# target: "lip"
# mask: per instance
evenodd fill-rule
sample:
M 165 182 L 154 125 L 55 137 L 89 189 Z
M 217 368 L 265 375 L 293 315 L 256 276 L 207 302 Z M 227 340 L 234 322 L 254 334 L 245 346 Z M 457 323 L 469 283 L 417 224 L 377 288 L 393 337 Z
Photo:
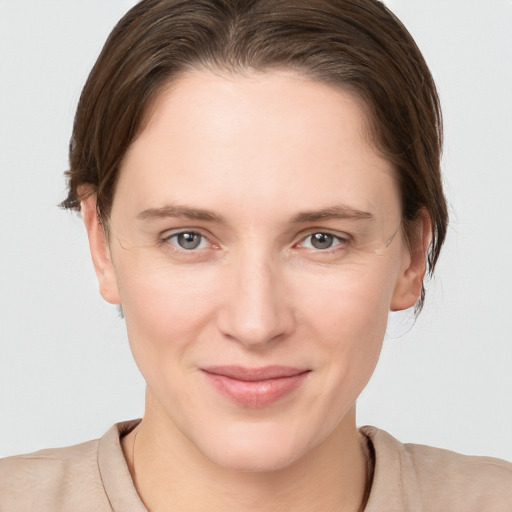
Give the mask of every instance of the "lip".
M 240 406 L 250 408 L 262 408 L 270 405 L 290 394 L 302 384 L 311 370 L 277 365 L 257 368 L 249 368 L 238 366 L 219 366 L 202 368 L 203 373 L 211 385 L 223 395 Z

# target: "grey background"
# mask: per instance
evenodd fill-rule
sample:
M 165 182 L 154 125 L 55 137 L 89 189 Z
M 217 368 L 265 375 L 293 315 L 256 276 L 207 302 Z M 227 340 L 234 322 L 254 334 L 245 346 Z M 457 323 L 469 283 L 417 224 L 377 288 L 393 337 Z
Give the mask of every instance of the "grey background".
M 56 207 L 66 194 L 62 173 L 67 167 L 67 148 L 75 106 L 86 76 L 112 26 L 134 2 L 125 0 L 0 0 L 0 456 L 75 443 L 100 436 L 112 423 L 142 415 L 144 384 L 131 358 L 123 324 L 114 307 L 101 301 L 89 257 L 86 239 L 79 217 Z M 445 179 L 451 212 L 451 227 L 435 281 L 429 287 L 426 308 L 412 329 L 409 315 L 393 317 L 379 367 L 359 403 L 358 422 L 383 427 L 403 441 L 429 444 L 467 453 L 512 458 L 512 2 L 503 0 L 472 1 L 468 0 L 388 0 L 388 4 L 411 31 L 431 67 L 439 87 L 446 122 Z

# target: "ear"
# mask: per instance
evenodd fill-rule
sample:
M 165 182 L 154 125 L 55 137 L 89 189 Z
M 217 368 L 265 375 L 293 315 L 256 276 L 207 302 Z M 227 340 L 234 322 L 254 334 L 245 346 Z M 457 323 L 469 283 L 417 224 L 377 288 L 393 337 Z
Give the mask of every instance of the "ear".
M 112 304 L 121 304 L 120 296 L 117 283 L 117 279 L 110 252 L 109 244 L 102 225 L 97 214 L 95 194 L 89 194 L 81 202 L 81 211 L 88 237 L 90 250 L 99 286 L 100 293 L 105 300 Z
M 393 312 L 407 309 L 415 305 L 420 296 L 424 278 L 426 271 L 426 258 L 431 236 L 431 220 L 429 214 L 423 209 L 414 222 L 413 229 L 413 234 L 409 246 L 404 245 L 404 263 L 400 271 L 394 290 L 390 308 Z

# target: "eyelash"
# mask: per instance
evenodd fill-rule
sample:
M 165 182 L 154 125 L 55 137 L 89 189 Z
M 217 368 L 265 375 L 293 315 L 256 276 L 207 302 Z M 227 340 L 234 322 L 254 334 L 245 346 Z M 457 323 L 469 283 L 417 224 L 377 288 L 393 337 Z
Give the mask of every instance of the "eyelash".
M 179 236 L 186 235 L 196 235 L 202 238 L 201 239 L 199 245 L 204 241 L 210 241 L 208 237 L 202 234 L 197 231 L 191 230 L 185 230 L 173 233 L 162 236 L 159 241 L 162 245 L 166 244 L 171 245 L 178 251 L 190 253 L 194 252 L 198 247 L 194 247 L 190 249 L 187 249 L 176 244 L 176 245 L 171 242 L 173 239 L 177 240 Z
M 188 253 L 196 252 L 203 241 L 207 241 L 211 243 L 209 237 L 206 236 L 197 231 L 191 230 L 183 230 L 178 232 L 172 233 L 161 237 L 159 241 L 162 245 L 167 244 L 172 245 L 175 250 Z M 332 253 L 346 248 L 346 246 L 350 244 L 352 238 L 348 235 L 337 235 L 328 231 L 313 231 L 299 239 L 301 240 L 292 246 L 295 247 L 305 243 L 308 239 L 316 235 L 322 235 L 325 237 L 332 237 L 333 245 L 330 246 L 323 249 L 312 247 L 303 247 L 303 249 L 321 253 Z M 189 249 L 180 246 L 171 242 L 171 240 L 176 240 L 183 235 L 196 235 L 202 238 L 201 239 L 197 247 L 193 247 Z M 218 244 L 213 244 L 215 249 L 219 248 Z
M 345 248 L 350 243 L 350 239 L 346 234 L 345 236 L 337 235 L 327 231 L 315 231 L 302 238 L 300 242 L 296 245 L 304 244 L 306 240 L 311 239 L 311 245 L 313 245 L 313 237 L 316 235 L 321 235 L 324 237 L 330 237 L 333 245 L 330 246 L 323 249 L 317 247 L 313 247 L 305 248 L 316 252 L 325 253 L 332 253 Z

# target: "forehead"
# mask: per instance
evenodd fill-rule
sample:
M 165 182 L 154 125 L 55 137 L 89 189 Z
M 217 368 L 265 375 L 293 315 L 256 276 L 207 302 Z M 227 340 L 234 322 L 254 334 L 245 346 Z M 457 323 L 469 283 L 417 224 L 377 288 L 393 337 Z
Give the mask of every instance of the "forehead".
M 247 72 L 242 75 L 202 70 L 193 70 L 181 75 L 161 91 L 148 115 L 148 121 L 142 133 L 142 138 L 155 137 L 164 130 L 171 134 L 170 130 L 183 139 L 190 137 L 197 143 L 197 137 L 202 136 L 205 142 L 214 143 L 220 147 L 230 146 L 230 141 L 246 142 L 245 152 L 253 153 L 258 151 L 258 144 L 265 144 L 270 148 L 272 139 L 277 146 L 283 140 L 310 141 L 309 146 L 317 147 L 320 137 L 325 144 L 334 143 L 346 147 L 349 139 L 353 148 L 373 150 L 370 140 L 370 125 L 366 107 L 362 100 L 353 93 L 311 79 L 295 71 L 282 69 L 262 72 Z
M 398 208 L 398 194 L 392 167 L 370 143 L 367 114 L 361 101 L 351 93 L 314 81 L 292 71 L 279 71 L 230 75 L 198 70 L 185 74 L 162 91 L 154 104 L 144 129 L 125 155 L 114 205 L 118 196 L 128 197 L 133 205 L 140 210 L 174 202 L 185 203 L 215 211 L 231 207 L 241 209 L 247 216 L 251 212 L 275 210 L 278 204 L 284 213 L 292 215 L 298 210 L 314 209 L 341 203 L 382 214 Z

